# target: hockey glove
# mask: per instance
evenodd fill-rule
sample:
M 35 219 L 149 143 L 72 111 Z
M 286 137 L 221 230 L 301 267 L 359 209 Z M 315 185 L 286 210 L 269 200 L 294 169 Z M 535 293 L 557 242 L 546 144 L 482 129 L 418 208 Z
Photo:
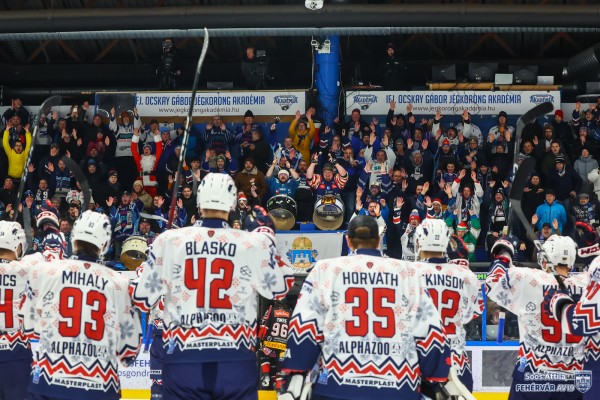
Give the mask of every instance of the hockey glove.
M 545 292 L 545 296 L 543 304 L 542 303 L 543 312 L 553 317 L 557 320 L 560 321 L 562 317 L 564 307 L 574 303 L 573 299 L 569 295 L 563 291 L 555 289 L 549 289 Z
M 308 400 L 311 398 L 312 390 L 312 383 L 305 381 L 309 371 L 305 372 L 293 372 L 286 376 L 282 385 L 282 391 L 278 396 L 278 400 Z
M 512 260 L 514 256 L 515 252 L 514 248 L 511 242 L 503 238 L 499 238 L 492 247 L 490 251 L 492 258 L 497 258 L 504 257 L 508 258 Z

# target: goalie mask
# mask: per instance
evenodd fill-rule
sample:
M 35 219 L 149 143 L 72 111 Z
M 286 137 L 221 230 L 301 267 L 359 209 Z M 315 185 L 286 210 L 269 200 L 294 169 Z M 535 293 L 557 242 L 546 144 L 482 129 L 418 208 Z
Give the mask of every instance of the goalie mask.
M 569 269 L 569 272 L 572 269 L 576 259 L 577 247 L 574 241 L 570 237 L 553 235 L 543 243 L 543 252 L 538 253 L 538 262 L 539 264 L 545 272 L 556 273 L 556 267 L 559 266 L 565 267 Z
M 36 216 L 36 223 L 38 228 L 42 228 L 44 224 L 48 224 L 57 229 L 59 228 L 59 213 L 57 209 L 53 205 L 50 200 L 45 200 L 47 201 L 42 202 L 39 208 L 39 212 Z

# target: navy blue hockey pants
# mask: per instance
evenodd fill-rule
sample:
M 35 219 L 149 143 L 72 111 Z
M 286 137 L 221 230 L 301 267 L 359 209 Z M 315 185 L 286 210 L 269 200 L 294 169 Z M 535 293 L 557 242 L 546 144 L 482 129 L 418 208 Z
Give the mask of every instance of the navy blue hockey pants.
M 256 360 L 250 361 L 165 364 L 163 368 L 163 400 L 169 400 L 258 400 L 259 372 Z
M 32 358 L 0 362 L 0 400 L 9 400 L 16 399 L 20 400 L 24 399 L 28 399 L 27 389 L 31 374 L 32 368 Z

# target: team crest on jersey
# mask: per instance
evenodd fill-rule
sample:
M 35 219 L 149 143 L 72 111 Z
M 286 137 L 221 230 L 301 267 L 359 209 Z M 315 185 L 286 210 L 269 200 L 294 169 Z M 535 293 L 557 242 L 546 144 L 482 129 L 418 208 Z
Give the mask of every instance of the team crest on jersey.
M 367 262 L 367 266 L 370 270 L 373 266 L 373 263 L 371 262 Z
M 208 236 L 212 238 L 214 236 L 215 232 L 214 230 L 209 230 L 208 232 Z
M 86 262 L 86 263 L 83 264 L 86 269 L 89 269 L 91 266 L 91 264 Z
M 574 371 L 574 378 L 575 388 L 581 393 L 585 393 L 591 388 L 592 384 L 592 371 L 588 370 L 584 370 L 580 371 Z
M 435 267 L 437 271 L 441 271 L 442 270 L 442 266 L 438 265 L 435 266 L 437 267 Z

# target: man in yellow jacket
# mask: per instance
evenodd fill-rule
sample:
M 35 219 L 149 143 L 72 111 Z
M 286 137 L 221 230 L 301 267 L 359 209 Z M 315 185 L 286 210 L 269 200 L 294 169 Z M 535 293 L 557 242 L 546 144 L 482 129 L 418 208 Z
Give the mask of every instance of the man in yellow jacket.
M 14 147 L 11 147 L 9 143 L 10 130 L 11 126 L 8 122 L 2 140 L 4 149 L 7 155 L 8 161 L 8 176 L 14 179 L 20 180 L 22 176 L 23 170 L 24 170 L 32 140 L 32 135 L 29 130 L 29 124 L 25 126 L 25 147 L 20 139 L 14 142 Z
M 310 160 L 310 146 L 313 140 L 316 130 L 313 120 L 311 111 L 310 110 L 306 112 L 306 117 L 310 128 L 307 131 L 307 123 L 300 119 L 301 117 L 300 111 L 296 112 L 295 120 L 291 122 L 289 129 L 289 134 L 292 140 L 293 147 L 302 154 L 303 159 Z

